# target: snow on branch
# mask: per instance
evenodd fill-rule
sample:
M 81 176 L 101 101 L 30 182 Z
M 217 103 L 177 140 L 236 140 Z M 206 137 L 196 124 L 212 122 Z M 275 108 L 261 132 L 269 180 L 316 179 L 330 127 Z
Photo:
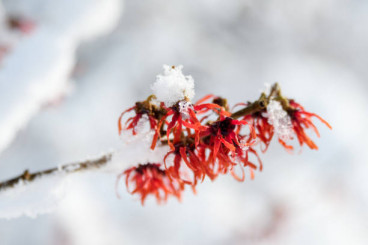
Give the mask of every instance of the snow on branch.
M 0 183 L 0 218 L 10 219 L 19 217 L 23 215 L 33 218 L 41 214 L 49 213 L 55 210 L 60 202 L 63 198 L 66 190 L 66 177 L 70 174 L 79 172 L 95 170 L 106 166 L 112 159 L 113 153 L 107 153 L 97 158 L 64 165 L 57 167 L 32 173 L 26 169 L 23 174 L 22 174 L 14 178 L 1 182 Z
M 20 182 L 25 183 L 29 183 L 35 181 L 40 178 L 50 175 L 62 173 L 64 174 L 77 172 L 87 170 L 95 169 L 107 164 L 112 158 L 112 152 L 102 156 L 96 159 L 80 162 L 63 165 L 49 169 L 36 172 L 32 173 L 26 170 L 20 175 L 6 181 L 0 182 L 0 191 L 2 191 L 15 186 L 19 184 Z

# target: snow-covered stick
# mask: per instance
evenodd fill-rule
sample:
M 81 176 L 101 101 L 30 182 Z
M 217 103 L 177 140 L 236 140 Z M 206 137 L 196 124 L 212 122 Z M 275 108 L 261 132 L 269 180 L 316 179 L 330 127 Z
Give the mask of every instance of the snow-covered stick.
M 95 159 L 86 160 L 86 161 L 72 163 L 63 165 L 45 170 L 40 171 L 32 173 L 29 172 L 29 170 L 26 170 L 20 175 L 11 179 L 1 182 L 0 183 L 0 191 L 10 188 L 14 187 L 14 186 L 21 181 L 27 182 L 31 182 L 41 177 L 52 175 L 58 172 L 67 173 L 65 174 L 71 173 L 100 168 L 110 162 L 112 158 L 113 153 L 107 153 Z

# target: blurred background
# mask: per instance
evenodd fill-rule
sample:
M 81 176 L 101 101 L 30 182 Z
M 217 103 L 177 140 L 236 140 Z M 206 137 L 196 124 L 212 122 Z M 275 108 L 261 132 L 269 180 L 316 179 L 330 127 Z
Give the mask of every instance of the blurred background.
M 309 111 L 319 114 L 333 126 L 332 131 L 316 120 L 322 138 L 313 138 L 320 149 L 316 152 L 306 148 L 289 155 L 275 140 L 266 154 L 261 155 L 264 165 L 263 173 L 257 172 L 255 179 L 239 183 L 230 176 L 221 176 L 215 182 L 207 181 L 198 186 L 196 195 L 187 189 L 181 203 L 172 198 L 164 205 L 157 205 L 154 199 L 148 199 L 144 207 L 121 186 L 120 199 L 115 194 L 116 173 L 93 172 L 71 176 L 60 198 L 47 190 L 24 193 L 25 200 L 13 200 L 11 196 L 0 196 L 0 244 L 257 244 L 368 244 L 368 195 L 367 160 L 368 90 L 368 1 L 360 0 L 280 0 L 268 1 L 252 0 L 236 1 L 202 0 L 198 1 L 68 0 L 3 0 L 0 9 L 0 179 L 4 180 L 22 173 L 26 168 L 35 171 L 87 158 L 114 149 L 125 150 L 117 132 L 117 119 L 122 111 L 148 96 L 156 75 L 162 72 L 162 64 L 184 65 L 184 74 L 193 76 L 196 83 L 196 98 L 212 93 L 226 97 L 231 104 L 257 99 L 265 83 L 279 82 L 285 95 L 296 99 Z M 33 218 L 18 215 L 38 210 L 43 214 Z M 133 164 L 128 158 L 121 161 L 121 171 Z M 51 181 L 42 184 L 50 189 L 58 185 Z

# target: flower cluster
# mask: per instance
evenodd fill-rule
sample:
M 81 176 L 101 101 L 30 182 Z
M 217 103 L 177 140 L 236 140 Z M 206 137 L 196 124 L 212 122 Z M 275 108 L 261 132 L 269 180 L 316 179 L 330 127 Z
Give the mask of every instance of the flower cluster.
M 145 200 L 148 195 L 154 195 L 158 201 L 167 200 L 168 196 L 172 195 L 176 197 L 180 200 L 181 196 L 181 193 L 184 188 L 183 184 L 173 180 L 169 179 L 165 171 L 160 169 L 160 164 L 146 163 L 148 164 L 139 164 L 138 167 L 132 167 L 123 172 L 123 175 L 126 175 L 126 184 L 128 191 L 132 194 L 136 193 L 140 195 L 142 205 L 144 204 Z M 119 180 L 121 176 L 117 179 Z M 129 189 L 132 188 L 132 190 Z
M 246 174 L 245 169 L 249 169 L 250 178 L 254 179 L 254 170 L 262 170 L 262 163 L 255 148 L 256 144 L 261 144 L 261 151 L 266 152 L 274 135 L 278 136 L 278 140 L 289 152 L 294 148 L 285 142 L 291 140 L 296 136 L 300 145 L 306 144 L 312 149 L 318 148 L 307 135 L 305 129 L 311 128 L 319 135 L 317 129 L 310 119 L 315 116 L 330 128 L 329 124 L 317 115 L 306 111 L 297 103 L 282 96 L 279 86 L 275 84 L 269 94 L 262 93 L 256 102 L 240 103 L 235 106 L 244 108 L 231 113 L 226 99 L 212 95 L 208 95 L 193 104 L 190 100 L 194 94 L 193 79 L 189 76 L 184 76 L 181 71 L 182 67 L 166 66 L 164 75 L 159 75 L 157 81 L 153 86 L 154 91 L 171 90 L 170 94 L 159 92 L 160 96 L 152 95 L 122 113 L 118 121 L 119 133 L 123 131 L 131 131 L 132 135 L 136 135 L 138 126 L 144 118 L 153 134 L 151 146 L 151 150 L 164 145 L 168 145 L 170 149 L 163 158 L 161 163 L 140 165 L 129 169 L 123 172 L 128 189 L 134 183 L 135 187 L 130 193 L 139 194 L 143 205 L 147 195 L 154 195 L 158 201 L 166 200 L 169 195 L 175 196 L 179 199 L 182 191 L 187 184 L 195 191 L 196 185 L 207 177 L 212 180 L 223 174 L 230 173 L 236 180 L 244 181 Z M 124 115 L 131 112 L 135 113 L 123 123 Z M 181 84 L 175 92 L 175 83 Z M 165 83 L 170 84 L 166 88 Z M 240 168 L 240 172 L 235 170 Z M 191 94 L 190 98 L 186 95 Z
M 312 123 L 312 116 L 318 119 L 330 129 L 332 129 L 329 123 L 316 114 L 314 113 L 308 112 L 299 104 L 295 100 L 287 98 L 281 95 L 281 90 L 277 82 L 272 88 L 268 96 L 264 92 L 257 101 L 252 103 L 242 103 L 236 104 L 246 107 L 243 109 L 234 113 L 233 112 L 233 117 L 240 117 L 254 126 L 258 139 L 261 144 L 261 152 L 266 152 L 273 137 L 276 134 L 278 138 L 278 142 L 287 150 L 291 152 L 294 148 L 293 146 L 286 143 L 286 141 L 291 140 L 296 136 L 298 140 L 299 145 L 302 146 L 305 144 L 311 149 L 318 149 L 317 145 L 310 139 L 305 130 L 310 128 L 313 129 L 317 136 L 320 136 L 316 126 Z
M 317 136 L 320 137 L 319 131 L 318 131 L 316 126 L 313 123 L 311 119 L 314 117 L 318 119 L 323 123 L 329 128 L 332 129 L 331 125 L 326 121 L 316 114 L 305 111 L 303 107 L 299 104 L 293 100 L 289 100 L 290 107 L 287 110 L 292 122 L 292 126 L 296 136 L 301 147 L 304 143 L 311 149 L 313 149 L 317 150 L 318 148 L 316 144 L 309 138 L 305 131 L 305 129 L 309 128 L 313 129 Z

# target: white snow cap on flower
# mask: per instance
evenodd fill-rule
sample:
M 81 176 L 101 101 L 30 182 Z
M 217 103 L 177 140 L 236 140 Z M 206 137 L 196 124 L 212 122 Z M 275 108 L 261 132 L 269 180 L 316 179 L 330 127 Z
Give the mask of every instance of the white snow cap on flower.
M 291 139 L 292 137 L 293 132 L 291 120 L 289 116 L 280 103 L 280 102 L 273 100 L 271 100 L 267 107 L 267 112 L 265 116 L 268 117 L 268 122 L 273 126 L 276 133 L 280 139 L 285 141 Z
M 156 82 L 152 85 L 152 89 L 158 101 L 166 103 L 164 104 L 169 107 L 180 101 L 185 99 L 185 98 L 190 100 L 195 96 L 194 87 L 194 79 L 190 76 L 184 76 L 182 72 L 183 65 L 177 66 L 172 66 L 164 65 L 164 74 L 157 75 Z

